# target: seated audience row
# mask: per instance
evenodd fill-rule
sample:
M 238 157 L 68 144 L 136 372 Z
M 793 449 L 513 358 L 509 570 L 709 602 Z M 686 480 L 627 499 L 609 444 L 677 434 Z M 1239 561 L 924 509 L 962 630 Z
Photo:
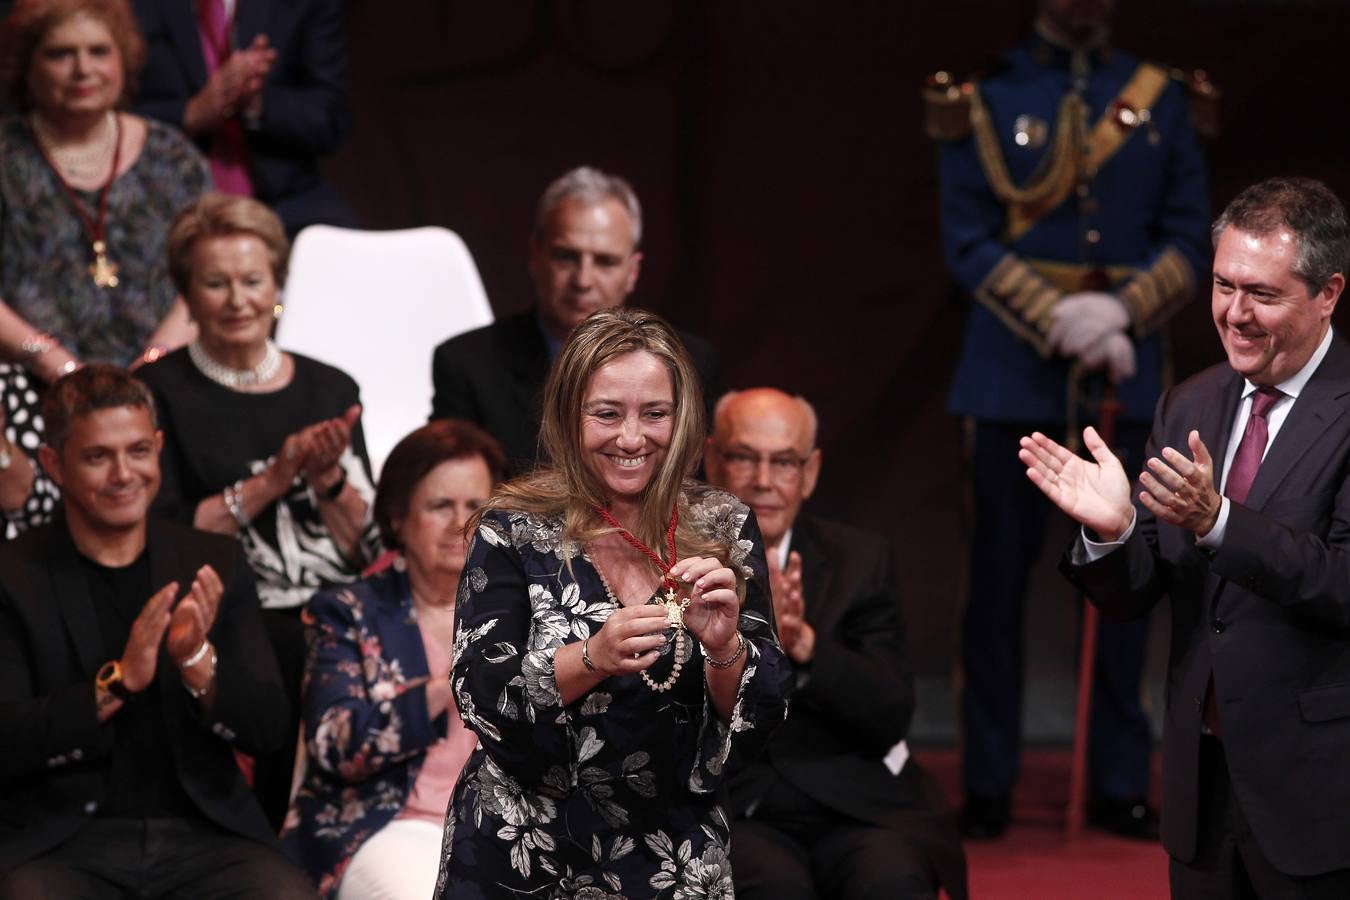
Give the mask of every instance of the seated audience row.
M 333 149 L 348 129 L 343 3 L 311 0 L 285 6 L 207 0 L 194 4 L 151 0 L 18 0 L 0 28 L 0 80 L 17 114 L 0 120 L 0 358 L 0 396 L 4 403 L 6 447 L 20 447 L 32 461 L 41 439 L 40 401 L 46 385 L 83 362 L 107 362 L 135 368 L 189 342 L 196 331 L 165 263 L 166 232 L 175 214 L 213 185 L 233 194 L 258 196 L 281 213 L 290 234 L 315 221 L 349 225 L 355 220 L 347 206 L 318 176 L 317 156 Z M 7 538 L 50 517 L 59 493 L 41 471 L 30 481 L 24 468 L 10 473 L 0 452 L 0 502 Z M 20 499 L 13 495 L 26 483 L 30 490 Z
M 270 337 L 287 269 L 288 243 L 278 216 L 254 199 L 210 192 L 182 211 L 169 229 L 168 267 L 199 331 L 195 341 L 138 370 L 138 376 L 153 390 L 165 436 L 162 485 L 155 509 L 206 530 L 237 537 L 256 576 L 266 624 L 291 698 L 298 699 L 306 646 L 299 610 L 317 588 L 353 580 L 378 553 L 379 539 L 370 510 L 374 494 L 361 428 L 358 386 L 346 373 L 303 356 L 279 350 Z M 287 748 L 258 762 L 254 780 L 270 820 L 279 828 L 290 791 L 293 753 Z M 288 732 L 295 735 L 298 719 L 292 719 Z
M 308 628 L 303 700 L 308 768 L 284 827 L 286 846 L 327 897 L 426 896 L 435 884 L 446 804 L 479 737 L 460 720 L 448 673 L 468 521 L 507 468 L 525 471 L 541 459 L 538 433 L 544 378 L 575 327 L 594 311 L 624 306 L 640 273 L 641 205 L 625 180 L 584 166 L 562 175 L 541 196 L 528 254 L 536 307 L 445 343 L 434 354 L 435 418 L 464 415 L 502 434 L 507 452 L 468 422 L 436 421 L 407 437 L 391 457 L 378 496 L 370 480 L 356 383 L 341 371 L 274 346 L 270 336 L 287 270 L 287 226 L 258 201 L 210 192 L 211 181 L 240 193 L 268 192 L 283 168 L 263 166 L 266 130 L 290 127 L 286 92 L 267 92 L 277 52 L 254 15 L 250 42 L 230 54 L 201 6 L 202 84 L 168 84 L 164 37 L 182 30 L 183 9 L 137 2 L 156 44 L 146 74 L 160 83 L 143 107 L 202 138 L 208 161 L 173 128 L 125 112 L 147 51 L 125 0 L 22 0 L 0 29 L 7 85 L 22 114 L 0 123 L 0 354 L 0 501 L 9 538 L 62 514 L 6 548 L 0 580 L 0 649 L 8 675 L 6 804 L 19 812 L 16 833 L 0 842 L 0 897 L 77 892 L 94 883 L 170 897 L 174 880 L 287 898 L 311 893 L 275 852 L 271 836 L 287 810 Z M 898 607 L 884 554 L 852 565 L 853 549 L 882 545 L 826 523 L 793 522 L 820 465 L 805 431 L 762 463 L 746 435 L 790 432 L 810 410 L 768 391 L 727 399 L 725 423 L 709 444 L 708 475 L 749 502 L 796 491 L 796 506 L 761 505 L 774 561 L 767 578 L 804 707 L 762 762 L 741 770 L 733 800 L 744 890 L 781 894 L 785 877 L 806 893 L 877 878 L 908 896 L 964 895 L 964 863 L 941 804 L 902 744 L 912 700 Z M 682 334 L 697 371 L 707 412 L 720 387 L 715 353 L 703 340 Z M 140 820 L 154 820 L 195 860 L 128 845 Z M 829 692 L 865 672 L 876 677 L 872 712 L 851 711 Z M 399 552 L 393 567 L 354 582 L 380 551 L 380 537 Z M 237 546 L 146 517 L 154 512 L 236 540 Z M 862 805 L 835 796 L 837 784 L 872 785 Z M 869 580 L 816 581 L 832 564 Z M 816 845 L 790 823 L 806 821 L 830 838 Z M 768 417 L 751 426 L 731 412 L 747 404 Z M 272 829 L 255 810 L 239 769 L 245 770 Z M 76 656 L 45 645 L 66 631 Z M 103 362 L 137 369 L 143 388 Z M 857 865 L 833 866 L 822 854 L 843 854 Z M 873 731 L 843 736 L 861 716 Z M 339 131 L 341 109 L 322 108 Z M 313 3 L 314 24 L 332 18 Z
M 388 456 L 375 501 L 376 516 L 386 543 L 398 551 L 394 564 L 354 584 L 322 591 L 311 600 L 307 612 L 310 644 L 303 703 L 309 765 L 287 820 L 283 840 L 327 895 L 343 898 L 430 897 L 435 882 L 445 813 L 454 784 L 478 740 L 460 719 L 449 680 L 457 599 L 466 556 L 466 531 L 471 515 L 485 503 L 505 471 L 501 446 L 471 423 L 445 419 L 422 427 L 402 440 Z

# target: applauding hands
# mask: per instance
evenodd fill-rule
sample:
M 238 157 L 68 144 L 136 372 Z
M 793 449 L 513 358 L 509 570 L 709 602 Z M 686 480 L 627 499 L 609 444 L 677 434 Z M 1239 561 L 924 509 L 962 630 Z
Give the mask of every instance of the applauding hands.
M 1117 541 L 1128 531 L 1134 520 L 1129 478 L 1115 455 L 1091 426 L 1083 432 L 1085 446 L 1092 455 L 1092 461 L 1081 458 L 1040 432 L 1022 438 L 1018 457 L 1027 467 L 1027 477 L 1058 507 L 1107 542 Z M 1203 536 L 1215 527 L 1222 501 L 1214 485 L 1214 463 L 1198 432 L 1193 430 L 1187 435 L 1191 458 L 1168 446 L 1157 457 L 1150 458 L 1139 480 L 1143 489 L 1138 496 L 1142 505 L 1160 519 Z
M 353 405 L 340 416 L 318 422 L 302 428 L 287 438 L 269 466 L 274 496 L 284 494 L 299 475 L 316 490 L 323 492 L 342 480 L 343 474 L 340 463 L 342 455 L 350 445 L 352 431 L 361 413 L 360 405 Z

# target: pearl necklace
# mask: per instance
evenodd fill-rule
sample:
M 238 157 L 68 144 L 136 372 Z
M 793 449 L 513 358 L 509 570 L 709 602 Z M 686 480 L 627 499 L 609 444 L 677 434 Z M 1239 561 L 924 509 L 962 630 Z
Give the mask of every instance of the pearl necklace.
M 654 681 L 645 669 L 638 673 L 648 688 L 657 693 L 669 691 L 675 684 L 684 665 L 686 629 L 683 624 L 682 613 L 691 603 L 687 597 L 680 602 L 676 602 L 674 606 L 676 611 L 672 612 L 672 602 L 668 599 L 663 602 L 666 607 L 668 619 L 667 625 L 674 630 L 673 666 L 669 675 L 661 682 Z M 597 563 L 592 557 L 591 562 L 604 588 L 607 599 L 617 607 L 622 605 L 613 592 L 607 579 Z
M 226 366 L 213 360 L 197 340 L 188 345 L 188 354 L 195 367 L 208 379 L 227 388 L 235 389 L 254 386 L 265 383 L 274 377 L 281 368 L 283 358 L 279 349 L 273 341 L 268 338 L 263 359 L 258 365 L 247 369 L 237 369 Z
M 116 113 L 110 109 L 104 120 L 104 133 L 99 146 L 82 150 L 59 146 L 48 127 L 36 113 L 30 119 L 34 134 L 43 148 L 65 177 L 83 181 L 93 178 L 106 170 L 117 140 Z

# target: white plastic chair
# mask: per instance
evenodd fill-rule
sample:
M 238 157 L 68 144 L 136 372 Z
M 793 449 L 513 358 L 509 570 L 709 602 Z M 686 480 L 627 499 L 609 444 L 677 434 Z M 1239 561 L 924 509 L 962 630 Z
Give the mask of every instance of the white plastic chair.
M 440 226 L 388 231 L 360 231 L 316 224 L 302 230 L 295 241 L 276 340 L 280 346 L 341 368 L 359 383 L 363 408 L 363 427 L 373 472 L 376 478 L 389 451 L 405 434 L 426 422 L 431 410 L 431 360 L 434 347 L 451 336 L 491 323 L 494 318 L 479 273 L 463 240 L 453 232 Z

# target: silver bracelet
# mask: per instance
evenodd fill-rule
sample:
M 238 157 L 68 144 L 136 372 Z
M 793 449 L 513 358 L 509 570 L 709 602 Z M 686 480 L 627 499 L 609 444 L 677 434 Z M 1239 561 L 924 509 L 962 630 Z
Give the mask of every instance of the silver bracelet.
M 179 664 L 179 668 L 190 668 L 200 662 L 206 655 L 210 647 L 209 640 L 204 639 L 202 645 L 190 657 Z
M 182 683 L 186 691 L 195 699 L 200 699 L 208 693 L 214 683 L 216 677 L 218 662 L 218 657 L 214 647 L 211 647 L 210 654 L 210 672 L 206 683 L 204 687 L 200 689 L 195 689 L 190 686 L 185 679 L 182 679 Z M 209 642 L 204 642 L 202 650 L 210 646 Z
M 223 500 L 227 510 L 237 523 L 241 531 L 247 528 L 248 520 L 244 513 L 244 480 L 240 479 L 232 485 L 226 486 L 223 491 Z
M 718 669 L 723 669 L 731 667 L 738 661 L 745 651 L 746 647 L 746 643 L 742 634 L 739 630 L 735 633 L 738 641 L 738 646 L 736 650 L 730 657 L 723 660 L 719 660 L 715 659 L 703 648 L 706 663 L 712 667 Z
M 589 644 L 590 636 L 583 640 L 582 653 L 582 661 L 587 670 L 593 673 L 599 671 L 594 664 L 589 655 Z

